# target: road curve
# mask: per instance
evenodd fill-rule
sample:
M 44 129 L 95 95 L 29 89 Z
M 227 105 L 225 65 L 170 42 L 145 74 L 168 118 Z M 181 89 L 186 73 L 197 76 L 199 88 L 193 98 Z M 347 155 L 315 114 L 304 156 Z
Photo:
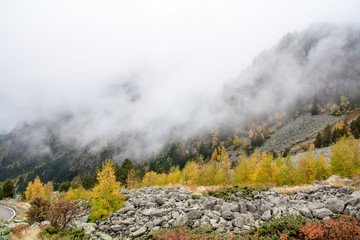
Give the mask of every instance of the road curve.
M 3 219 L 5 221 L 9 220 L 14 214 L 14 212 L 11 208 L 4 206 L 0 205 L 0 219 Z

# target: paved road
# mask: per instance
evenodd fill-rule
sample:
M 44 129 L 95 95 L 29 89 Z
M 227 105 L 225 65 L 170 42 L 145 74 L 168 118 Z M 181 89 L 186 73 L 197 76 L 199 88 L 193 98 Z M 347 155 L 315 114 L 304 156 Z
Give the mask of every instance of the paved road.
M 13 211 L 11 209 L 4 206 L 0 205 L 0 218 L 1 218 L 5 221 L 9 219 L 10 219 L 13 214 Z

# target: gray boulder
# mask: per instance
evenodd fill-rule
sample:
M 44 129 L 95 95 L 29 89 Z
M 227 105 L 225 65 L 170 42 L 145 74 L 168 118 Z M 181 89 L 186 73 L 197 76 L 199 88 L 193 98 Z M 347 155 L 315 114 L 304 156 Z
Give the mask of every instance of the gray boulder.
M 324 208 L 320 208 L 322 209 L 317 209 L 313 210 L 312 215 L 313 213 L 313 216 L 319 219 L 324 219 L 325 217 L 329 217 L 334 215 L 334 213 L 328 209 Z
M 203 216 L 203 211 L 197 210 L 191 210 L 193 211 L 189 211 L 187 214 L 188 219 L 192 220 L 201 218 L 202 214 Z
M 229 211 L 226 211 L 222 212 L 222 218 L 227 219 L 225 220 L 230 220 L 234 219 L 234 215 L 233 212 Z
M 232 225 L 235 227 L 241 228 L 240 229 L 244 226 L 245 222 L 243 218 L 239 217 L 240 218 L 236 218 L 232 221 Z
M 147 232 L 147 228 L 148 227 L 144 226 L 140 228 L 134 232 L 131 233 L 130 236 L 135 238 L 139 237 L 143 235 Z
M 310 208 L 304 207 L 303 207 L 299 209 L 299 213 L 300 212 L 302 216 L 312 219 L 313 217 L 313 216 L 310 210 L 308 209 Z
M 333 212 L 333 213 L 342 214 L 345 208 L 345 202 L 341 200 L 336 198 L 331 198 L 333 199 L 330 199 L 325 203 L 326 207 L 327 208 Z
M 266 221 L 267 221 L 271 220 L 272 216 L 271 214 L 271 210 L 267 210 L 267 212 L 266 210 L 262 216 L 261 215 L 261 220 Z

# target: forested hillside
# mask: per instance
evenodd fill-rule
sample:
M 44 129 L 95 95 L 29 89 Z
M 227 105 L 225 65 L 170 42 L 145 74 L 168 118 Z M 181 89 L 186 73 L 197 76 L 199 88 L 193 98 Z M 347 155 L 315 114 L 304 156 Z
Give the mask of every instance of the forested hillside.
M 38 176 L 45 181 L 53 181 L 56 188 L 61 182 L 72 180 L 75 176 L 89 174 L 94 175 L 100 165 L 107 159 L 112 159 L 121 164 L 125 156 L 131 160 L 135 166 L 138 177 L 142 178 L 146 172 L 168 173 L 177 168 L 181 171 L 189 161 L 199 161 L 209 163 L 226 150 L 231 163 L 244 155 L 250 156 L 256 148 L 262 147 L 260 151 L 271 152 L 275 156 L 306 150 L 314 143 L 316 147 L 329 146 L 317 138 L 319 132 L 325 131 L 326 125 L 332 125 L 348 114 L 353 114 L 359 105 L 360 75 L 360 32 L 357 26 L 340 26 L 328 24 L 316 24 L 303 31 L 286 34 L 276 46 L 259 54 L 250 66 L 241 72 L 239 76 L 227 82 L 222 91 L 222 96 L 214 101 L 212 112 L 216 120 L 213 125 L 193 130 L 190 126 L 183 125 L 173 126 L 172 130 L 162 137 L 166 143 L 150 150 L 145 139 L 148 131 L 157 132 L 156 128 L 115 133 L 107 138 L 97 138 L 85 144 L 73 134 L 69 138 L 64 132 L 65 128 L 69 133 L 69 123 L 76 120 L 71 114 L 58 116 L 50 121 L 31 122 L 20 125 L 10 133 L 0 137 L 0 181 L 10 178 L 15 179 L 18 191 L 24 190 L 28 182 Z M 301 123 L 306 117 L 311 131 L 300 134 L 304 128 L 298 127 L 298 133 L 294 134 L 297 118 Z M 340 136 L 346 135 L 344 131 L 336 134 Z M 280 143 L 275 139 L 282 139 Z M 355 119 L 356 115 L 348 120 Z M 358 136 L 355 131 L 353 135 Z

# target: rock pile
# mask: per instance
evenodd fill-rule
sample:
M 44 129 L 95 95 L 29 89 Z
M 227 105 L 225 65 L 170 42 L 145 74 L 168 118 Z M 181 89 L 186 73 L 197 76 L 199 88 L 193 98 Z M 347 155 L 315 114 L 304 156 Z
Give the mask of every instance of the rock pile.
M 254 192 L 254 198 L 243 199 L 241 192 L 229 196 L 227 201 L 212 197 L 207 197 L 184 192 L 179 189 L 165 190 L 150 188 L 145 188 L 127 191 L 123 188 L 122 192 L 130 197 L 122 209 L 109 215 L 107 219 L 96 226 L 92 234 L 92 239 L 111 239 L 110 237 L 118 239 L 134 239 L 161 228 L 167 228 L 185 225 L 193 228 L 208 225 L 221 232 L 249 230 L 251 226 L 290 214 L 303 216 L 311 219 L 316 218 L 321 219 L 338 214 L 348 214 L 360 219 L 360 191 L 352 193 L 349 187 L 344 187 L 336 189 L 326 185 L 319 185 L 307 192 L 299 191 L 289 195 L 282 194 L 273 190 L 262 192 Z
M 288 147 L 290 147 L 290 143 L 296 144 L 304 141 L 308 138 L 321 131 L 329 124 L 331 125 L 342 118 L 331 115 L 325 114 L 327 113 L 312 116 L 309 112 L 301 115 L 297 118 L 282 128 L 274 134 L 264 144 L 260 149 L 260 152 L 267 152 L 273 150 L 280 153 L 284 151 Z

